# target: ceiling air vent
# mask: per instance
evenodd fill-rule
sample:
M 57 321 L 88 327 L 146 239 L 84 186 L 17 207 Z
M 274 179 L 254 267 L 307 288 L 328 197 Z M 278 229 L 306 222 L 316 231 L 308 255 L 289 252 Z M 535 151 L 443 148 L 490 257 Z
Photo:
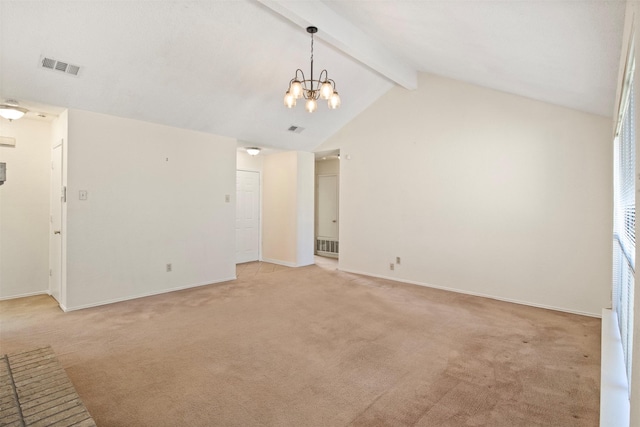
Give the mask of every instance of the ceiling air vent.
M 70 64 L 66 62 L 43 56 L 40 62 L 41 68 L 60 72 L 71 75 L 78 76 L 80 70 L 80 66 Z
M 299 134 L 300 133 L 305 129 L 299 126 L 297 126 L 293 125 L 288 128 L 288 131 Z

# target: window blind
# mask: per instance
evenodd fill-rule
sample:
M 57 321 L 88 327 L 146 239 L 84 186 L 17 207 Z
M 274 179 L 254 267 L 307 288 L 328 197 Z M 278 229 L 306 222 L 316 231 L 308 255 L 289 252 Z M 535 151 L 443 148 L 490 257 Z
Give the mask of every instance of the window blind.
M 612 294 L 613 308 L 618 318 L 627 373 L 629 383 L 631 378 L 634 301 L 635 239 L 635 160 L 636 156 L 635 137 L 635 107 L 632 71 L 628 77 L 624 99 L 623 108 L 614 143 L 614 239 L 613 270 L 614 274 Z
M 616 139 L 617 155 L 615 169 L 617 176 L 615 188 L 615 228 L 614 233 L 631 266 L 635 269 L 635 150 L 635 126 L 633 92 L 633 85 L 630 84 L 628 100 L 623 117 L 623 121 Z

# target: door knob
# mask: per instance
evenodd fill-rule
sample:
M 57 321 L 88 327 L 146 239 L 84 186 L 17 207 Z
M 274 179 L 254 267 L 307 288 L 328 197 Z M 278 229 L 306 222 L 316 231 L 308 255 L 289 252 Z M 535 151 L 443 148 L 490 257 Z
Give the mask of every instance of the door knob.
M 59 230 L 54 230 L 54 234 L 59 234 L 62 232 Z
M 334 223 L 335 223 L 338 221 L 336 220 L 331 221 Z

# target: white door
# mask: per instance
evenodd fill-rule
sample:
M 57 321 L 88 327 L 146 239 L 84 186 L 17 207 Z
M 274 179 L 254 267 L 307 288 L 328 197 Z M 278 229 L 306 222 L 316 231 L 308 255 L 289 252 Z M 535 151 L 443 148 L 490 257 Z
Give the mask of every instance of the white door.
M 242 171 L 237 171 L 236 184 L 237 189 L 236 194 L 236 263 L 241 263 L 259 260 L 260 234 L 260 176 L 259 172 Z
M 51 295 L 60 303 L 61 301 L 61 284 L 62 262 L 62 205 L 63 201 L 62 172 L 62 143 L 52 150 L 51 182 L 50 197 L 50 276 L 49 287 Z
M 338 182 L 337 175 L 320 175 L 318 178 L 318 222 L 317 237 L 321 239 L 338 241 Z

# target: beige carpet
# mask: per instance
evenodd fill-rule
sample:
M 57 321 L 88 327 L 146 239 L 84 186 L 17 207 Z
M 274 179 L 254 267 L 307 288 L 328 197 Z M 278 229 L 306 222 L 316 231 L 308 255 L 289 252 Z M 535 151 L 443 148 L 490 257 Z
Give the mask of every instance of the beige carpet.
M 50 297 L 42 296 L 0 302 L 0 351 L 5 354 L 50 344 L 98 426 L 578 426 L 598 426 L 600 320 L 343 273 L 316 266 L 294 269 L 256 263 L 239 266 L 239 280 L 63 314 Z

